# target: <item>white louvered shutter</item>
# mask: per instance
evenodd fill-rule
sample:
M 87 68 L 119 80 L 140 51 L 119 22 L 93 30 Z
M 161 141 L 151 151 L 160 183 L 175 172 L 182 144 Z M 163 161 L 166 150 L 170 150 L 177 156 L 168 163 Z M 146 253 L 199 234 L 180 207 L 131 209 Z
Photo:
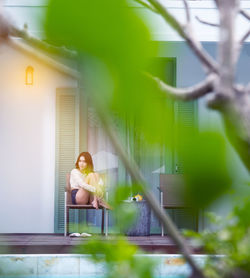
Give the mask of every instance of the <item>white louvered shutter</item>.
M 57 89 L 56 96 L 56 153 L 55 194 L 55 232 L 59 233 L 64 231 L 64 194 L 66 182 L 66 173 L 70 172 L 74 168 L 74 164 L 79 147 L 78 148 L 79 134 L 79 124 L 78 107 L 79 103 L 77 100 L 77 93 L 76 89 Z

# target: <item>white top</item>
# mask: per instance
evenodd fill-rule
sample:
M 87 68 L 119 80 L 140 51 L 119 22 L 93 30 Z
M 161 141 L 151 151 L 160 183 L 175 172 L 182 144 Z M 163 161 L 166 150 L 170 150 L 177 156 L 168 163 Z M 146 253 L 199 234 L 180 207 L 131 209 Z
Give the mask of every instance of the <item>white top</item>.
M 94 186 L 90 185 L 85 182 L 85 179 L 87 175 L 82 174 L 78 169 L 74 169 L 71 171 L 70 178 L 70 182 L 71 188 L 79 189 L 82 188 L 86 189 L 88 191 L 92 192 L 96 192 L 96 188 Z

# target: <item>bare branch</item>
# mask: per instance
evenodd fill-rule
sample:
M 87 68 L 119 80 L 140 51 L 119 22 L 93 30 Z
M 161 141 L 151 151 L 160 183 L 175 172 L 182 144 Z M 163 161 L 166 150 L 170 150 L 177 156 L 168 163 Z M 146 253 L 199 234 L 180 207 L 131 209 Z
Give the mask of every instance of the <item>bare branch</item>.
M 184 5 L 186 14 L 186 18 L 188 23 L 190 22 L 190 10 L 188 5 L 187 0 L 183 0 Z
M 166 93 L 167 96 L 173 97 L 180 100 L 192 100 L 200 98 L 200 97 L 213 92 L 213 83 L 215 79 L 215 75 L 211 74 L 203 81 L 191 87 L 187 88 L 175 88 L 163 82 L 163 81 L 156 77 L 150 75 L 150 74 L 146 73 L 147 76 L 151 78 L 155 81 L 162 92 Z
M 160 13 L 167 23 L 168 24 L 174 29 L 175 29 L 180 36 L 185 39 L 190 47 L 195 53 L 209 72 L 214 72 L 218 73 L 218 66 L 217 64 L 211 56 L 203 49 L 201 44 L 199 41 L 195 40 L 191 33 L 187 28 L 177 21 L 177 20 L 174 16 L 169 13 L 167 9 L 159 2 L 156 0 L 148 0 L 156 10 Z
M 249 37 L 250 33 L 250 27 L 249 29 L 241 39 L 239 42 L 239 43 L 241 46 L 248 37 Z
M 10 29 L 7 21 L 5 17 L 1 14 L 0 15 L 0 39 L 7 39 L 10 31 L 9 29 Z
M 245 40 L 249 37 L 250 33 L 250 28 L 242 37 L 239 41 L 236 47 L 235 52 L 235 61 L 237 61 L 240 55 L 241 49 Z
M 219 24 L 212 23 L 205 21 L 201 19 L 197 16 L 194 17 L 200 22 L 200 23 L 208 25 L 214 27 L 219 27 Z
M 146 2 L 142 0 L 133 0 L 136 2 L 142 5 L 148 9 L 155 13 L 159 13 L 158 12 L 155 8 L 154 10 L 154 7 L 153 7 Z
M 250 15 L 245 11 L 241 9 L 239 12 L 239 13 L 247 19 L 250 20 Z

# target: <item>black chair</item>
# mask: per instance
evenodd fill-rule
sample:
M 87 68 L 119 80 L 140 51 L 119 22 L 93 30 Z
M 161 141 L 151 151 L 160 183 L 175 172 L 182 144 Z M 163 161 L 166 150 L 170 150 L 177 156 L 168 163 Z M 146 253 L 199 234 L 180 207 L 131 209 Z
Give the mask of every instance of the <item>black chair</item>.
M 183 199 L 184 185 L 183 175 L 177 174 L 160 174 L 160 185 L 158 188 L 160 192 L 160 204 L 163 210 L 164 209 L 175 209 L 192 208 L 192 206 L 185 203 Z M 199 211 L 195 209 L 196 227 L 195 226 L 196 231 L 198 231 L 198 227 Z M 162 236 L 164 236 L 164 229 L 163 225 L 161 225 L 162 229 Z

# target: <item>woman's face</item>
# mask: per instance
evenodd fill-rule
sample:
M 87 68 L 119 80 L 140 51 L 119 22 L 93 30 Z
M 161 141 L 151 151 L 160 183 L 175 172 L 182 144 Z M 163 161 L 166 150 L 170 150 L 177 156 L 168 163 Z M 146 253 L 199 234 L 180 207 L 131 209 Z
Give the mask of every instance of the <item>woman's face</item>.
M 86 168 L 87 167 L 87 163 L 85 161 L 85 157 L 83 156 L 81 156 L 78 163 L 79 169 L 82 170 Z

